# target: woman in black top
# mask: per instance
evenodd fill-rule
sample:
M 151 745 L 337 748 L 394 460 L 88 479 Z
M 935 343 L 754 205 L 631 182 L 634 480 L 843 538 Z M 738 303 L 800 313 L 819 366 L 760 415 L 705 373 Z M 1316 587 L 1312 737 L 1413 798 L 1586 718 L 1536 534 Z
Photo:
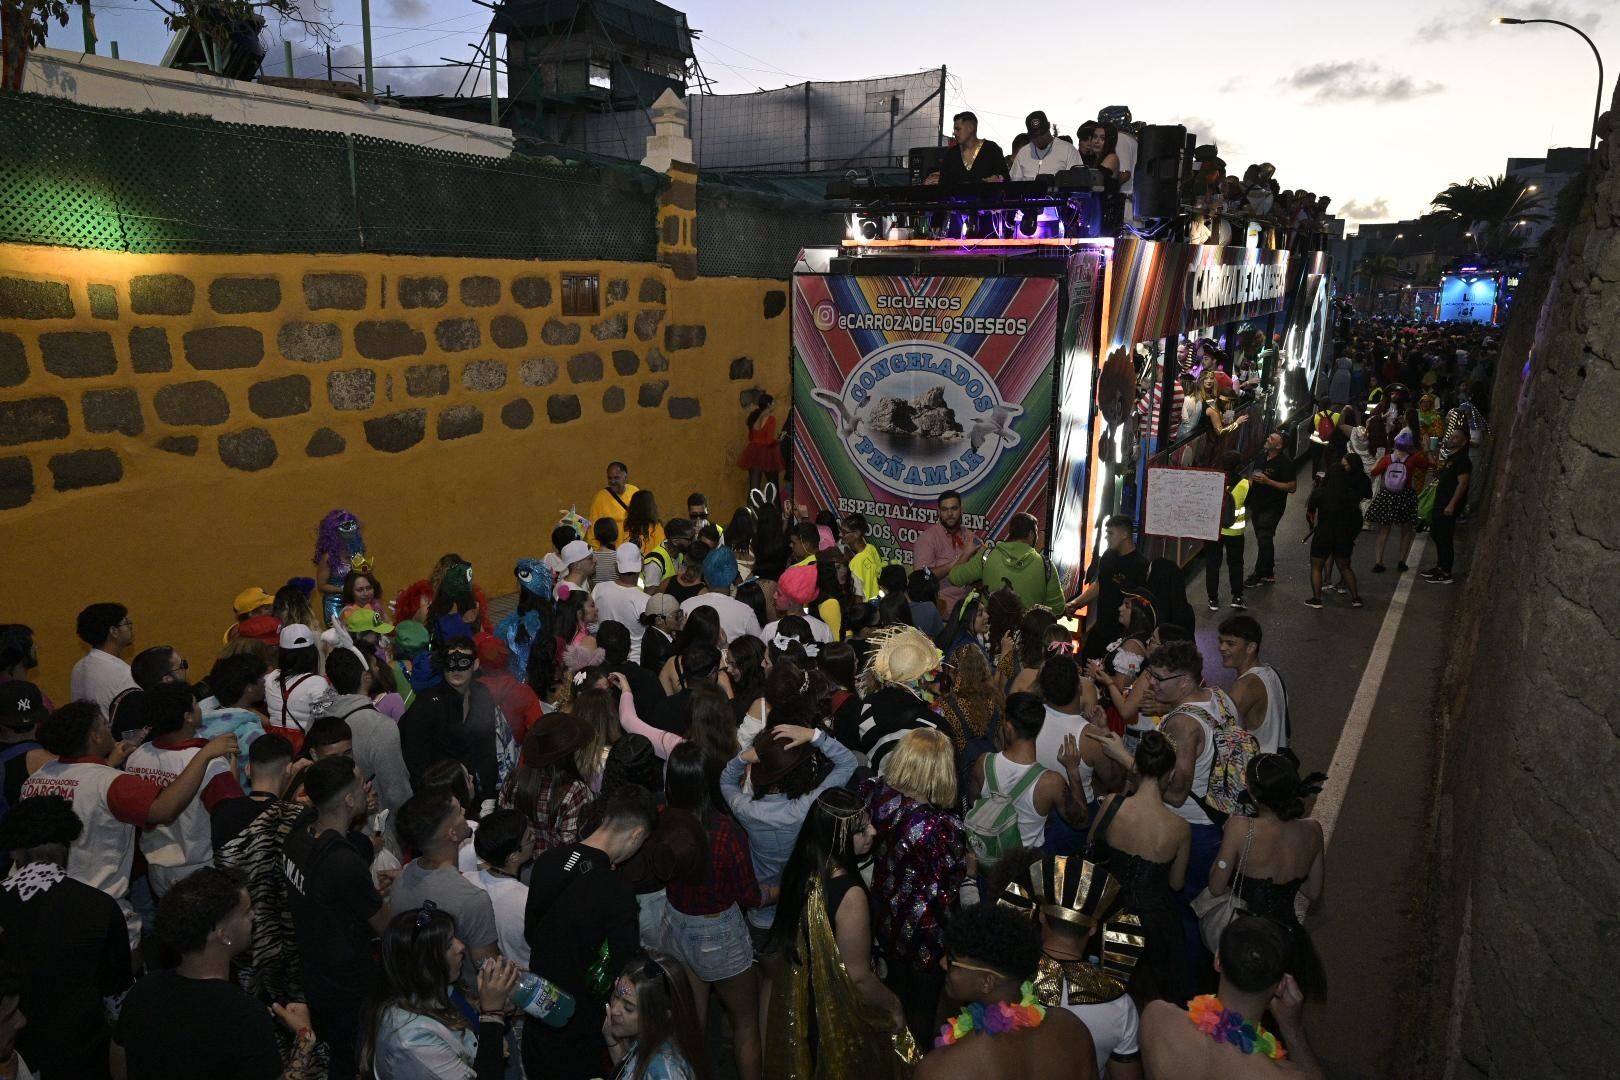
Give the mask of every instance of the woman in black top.
M 1331 559 L 1338 568 L 1342 579 L 1349 588 L 1351 607 L 1362 608 L 1356 576 L 1350 565 L 1354 542 L 1362 528 L 1361 500 L 1371 496 L 1371 485 L 1358 455 L 1346 452 L 1340 455 L 1311 494 L 1307 506 L 1307 519 L 1312 525 L 1310 556 L 1313 596 L 1305 601 L 1306 605 L 1318 609 L 1322 607 L 1323 576 L 1326 564 Z

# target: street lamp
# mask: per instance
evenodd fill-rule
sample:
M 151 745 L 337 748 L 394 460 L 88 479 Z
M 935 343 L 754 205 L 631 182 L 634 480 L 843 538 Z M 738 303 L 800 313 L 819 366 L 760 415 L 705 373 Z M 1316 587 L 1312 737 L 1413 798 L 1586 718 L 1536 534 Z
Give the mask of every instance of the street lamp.
M 1589 149 L 1595 151 L 1597 134 L 1596 129 L 1602 109 L 1603 94 L 1605 87 L 1603 63 L 1598 49 L 1589 36 L 1578 28 L 1566 22 L 1552 19 L 1526 19 L 1502 16 L 1493 17 L 1492 24 L 1503 25 L 1523 25 L 1546 24 L 1562 27 L 1578 34 L 1591 50 L 1598 65 L 1598 81 L 1590 139 Z

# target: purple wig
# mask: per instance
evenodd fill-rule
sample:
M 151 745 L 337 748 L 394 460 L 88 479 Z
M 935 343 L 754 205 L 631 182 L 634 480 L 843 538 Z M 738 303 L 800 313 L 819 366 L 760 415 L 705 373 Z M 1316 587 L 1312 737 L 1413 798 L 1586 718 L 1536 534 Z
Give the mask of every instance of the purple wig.
M 359 533 L 360 523 L 355 515 L 345 509 L 336 509 L 329 512 L 319 523 L 314 558 L 315 564 L 324 566 L 330 576 L 334 577 L 348 573 L 351 557 L 356 551 L 364 551 L 364 545 Z M 353 546 L 340 530 L 352 523 L 353 527 Z

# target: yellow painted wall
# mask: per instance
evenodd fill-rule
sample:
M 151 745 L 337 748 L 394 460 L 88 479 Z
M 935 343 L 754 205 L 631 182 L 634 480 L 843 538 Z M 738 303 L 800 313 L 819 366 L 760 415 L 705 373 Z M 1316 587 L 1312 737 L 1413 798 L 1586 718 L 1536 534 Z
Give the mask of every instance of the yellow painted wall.
M 743 279 L 681 280 L 654 264 L 571 264 L 381 256 L 148 256 L 0 245 L 0 370 L 12 373 L 0 391 L 0 417 L 30 398 L 61 399 L 68 415 L 66 435 L 19 442 L 20 427 L 0 428 L 0 483 L 14 483 L 25 458 L 35 490 L 25 504 L 0 511 L 0 619 L 33 625 L 41 647 L 40 683 L 59 701 L 66 698 L 68 670 L 84 650 L 73 635 L 74 616 L 88 602 L 113 599 L 132 608 L 138 647 L 173 643 L 205 672 L 231 614 L 230 597 L 249 584 L 272 589 L 292 576 L 310 575 L 315 524 L 339 505 L 358 513 L 387 593 L 425 575 L 437 556 L 453 549 L 474 562 L 477 581 L 492 595 L 510 591 L 515 559 L 544 554 L 561 508 L 589 503 L 609 458 L 628 461 L 633 483 L 656 490 L 664 517 L 683 512 L 686 493 L 701 488 L 722 516 L 741 502 L 746 483 L 734 464 L 745 437 L 741 392 L 760 384 L 787 401 L 788 317 L 765 317 L 767 294 L 785 289 L 783 282 Z M 250 366 L 200 371 L 187 356 L 185 333 L 226 326 L 257 330 L 264 356 Z M 157 415 L 157 396 L 164 387 L 201 380 L 224 391 L 230 417 L 216 426 L 172 426 Z M 117 370 L 87 377 L 51 372 L 45 364 L 47 334 L 109 334 Z M 211 308 L 213 282 L 239 276 L 275 278 L 282 296 L 273 311 L 227 315 Z M 355 329 L 373 320 L 403 320 L 426 340 L 420 356 L 370 360 L 360 355 Z M 341 356 L 321 363 L 286 359 L 277 338 L 287 322 L 335 323 L 341 334 Z M 95 391 L 133 388 L 141 417 L 140 434 L 88 431 L 84 401 Z M 52 462 L 84 450 L 112 451 L 123 477 L 102 486 L 57 491 Z M 195 285 L 189 314 L 152 314 L 133 310 L 139 275 L 181 275 Z M 364 421 L 417 407 L 425 410 L 425 437 L 409 449 L 390 454 L 368 445 Z M 259 383 L 301 375 L 310 379 L 310 410 L 276 419 L 255 415 L 250 390 Z M 306 274 L 360 274 L 367 288 L 363 310 L 310 310 Z M 258 427 L 275 442 L 276 460 L 256 472 L 222 464 L 219 438 Z M 563 318 L 560 275 L 598 272 L 603 310 L 595 317 Z M 335 408 L 327 392 L 332 371 L 373 371 L 376 403 L 351 412 Z M 173 362 L 168 371 L 136 373 L 128 334 L 135 327 L 165 329 Z M 400 278 L 444 278 L 449 296 L 440 308 L 401 308 Z M 448 366 L 449 392 L 419 399 L 407 393 L 406 368 L 420 363 Z M 483 410 L 482 432 L 449 440 L 437 437 L 438 415 L 464 405 Z M 476 319 L 482 343 L 450 353 L 435 340 L 439 322 Z M 499 302 L 474 308 L 461 301 L 460 281 L 474 276 L 500 279 Z M 469 365 L 484 360 L 505 364 L 504 387 L 480 391 L 462 383 Z M 492 342 L 491 322 L 498 315 L 522 320 L 528 344 L 503 350 Z M 513 281 L 534 276 L 550 283 L 548 304 L 524 308 L 513 295 Z M 323 427 L 342 435 L 347 448 L 332 457 L 309 457 L 305 445 Z M 520 399 L 533 405 L 533 425 L 519 431 L 505 426 L 502 409 Z M 547 386 L 525 385 L 523 361 L 554 361 L 556 380 Z M 580 418 L 557 424 L 548 415 L 554 394 L 578 397 Z M 601 357 L 601 380 L 570 371 L 569 358 L 584 352 Z M 545 344 L 546 324 L 579 328 L 578 344 Z M 592 329 L 620 314 L 626 316 L 626 337 L 598 340 Z M 199 438 L 194 457 L 164 451 L 159 442 L 179 435 Z M 66 284 L 74 313 L 63 315 L 60 289 L 39 294 L 37 283 Z M 644 384 L 668 380 L 654 407 L 640 405 Z M 648 338 L 637 335 L 637 314 L 663 312 Z M 634 373 L 616 371 L 613 351 L 635 353 Z M 623 411 L 605 412 L 604 395 L 623 392 Z

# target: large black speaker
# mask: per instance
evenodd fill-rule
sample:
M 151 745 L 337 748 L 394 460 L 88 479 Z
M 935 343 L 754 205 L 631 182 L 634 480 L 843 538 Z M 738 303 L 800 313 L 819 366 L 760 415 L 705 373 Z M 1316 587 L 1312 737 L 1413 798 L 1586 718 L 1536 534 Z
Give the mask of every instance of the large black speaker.
M 908 153 L 908 168 L 911 185 L 921 185 L 927 176 L 939 170 L 941 161 L 949 148 L 937 147 L 912 147 Z
M 1148 125 L 1141 130 L 1134 183 L 1134 215 L 1139 218 L 1168 218 L 1179 213 L 1179 186 L 1188 163 L 1186 152 L 1187 131 L 1184 126 Z

